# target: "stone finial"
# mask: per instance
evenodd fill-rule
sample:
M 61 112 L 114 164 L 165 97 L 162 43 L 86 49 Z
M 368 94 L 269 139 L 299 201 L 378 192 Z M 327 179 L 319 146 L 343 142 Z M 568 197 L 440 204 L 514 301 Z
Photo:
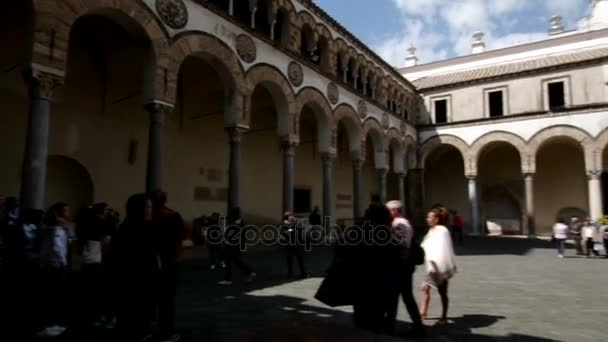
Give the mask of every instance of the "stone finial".
M 485 52 L 486 45 L 484 41 L 484 36 L 486 35 L 482 32 L 478 30 L 473 35 L 472 53 L 475 54 Z
M 416 55 L 416 49 L 412 43 L 410 47 L 410 48 L 407 49 L 408 53 L 407 57 L 406 58 L 406 67 L 412 67 L 417 65 L 418 63 L 418 59 Z
M 550 25 L 551 23 L 549 34 L 552 35 L 559 34 L 563 32 L 564 28 L 562 24 L 562 17 L 558 15 L 553 15 L 550 21 Z

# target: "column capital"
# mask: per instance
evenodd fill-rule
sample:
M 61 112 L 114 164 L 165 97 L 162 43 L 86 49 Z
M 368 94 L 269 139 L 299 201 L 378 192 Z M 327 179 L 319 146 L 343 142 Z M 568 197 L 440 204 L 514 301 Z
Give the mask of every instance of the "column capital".
M 388 168 L 376 168 L 376 172 L 378 175 L 382 175 L 386 176 L 388 172 Z
M 321 158 L 324 164 L 325 163 L 333 163 L 334 159 L 336 158 L 336 154 L 335 153 L 327 152 L 322 152 L 321 154 Z
M 362 169 L 364 162 L 364 160 L 360 159 L 353 159 L 352 161 L 353 169 L 360 170 Z
M 247 129 L 240 127 L 235 126 L 233 127 L 226 127 L 226 130 L 228 134 L 230 144 L 231 143 L 240 143 L 242 139 L 242 135 L 247 131 Z
M 295 141 L 291 140 L 282 140 L 281 143 L 281 147 L 286 154 L 286 155 L 291 156 L 295 156 L 295 150 L 298 145 L 299 144 Z
M 589 180 L 599 180 L 602 174 L 602 171 L 600 170 L 587 170 L 587 176 Z
M 535 178 L 535 173 L 533 172 L 525 172 L 527 173 L 523 173 L 524 180 L 533 180 L 534 176 Z
M 478 176 L 473 174 L 470 174 L 466 175 L 466 178 L 470 181 L 476 181 L 477 177 Z
M 407 175 L 407 171 L 399 171 L 401 172 L 396 172 L 397 177 L 401 178 L 405 178 Z
M 30 97 L 49 100 L 53 100 L 53 93 L 55 89 L 63 85 L 64 81 L 64 75 L 58 74 L 53 72 L 41 70 L 37 68 L 27 70 L 23 73 L 25 81 L 30 88 Z
M 173 111 L 174 107 L 172 104 L 167 103 L 159 101 L 154 101 L 144 104 L 144 108 L 150 115 L 150 122 L 163 125 L 165 121 L 165 117 Z

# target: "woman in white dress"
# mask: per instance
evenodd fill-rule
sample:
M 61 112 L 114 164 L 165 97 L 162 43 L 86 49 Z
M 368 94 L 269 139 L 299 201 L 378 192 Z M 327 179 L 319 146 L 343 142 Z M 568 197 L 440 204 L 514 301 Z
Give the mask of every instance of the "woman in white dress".
M 425 252 L 426 277 L 422 285 L 422 295 L 421 316 L 426 319 L 428 311 L 430 299 L 430 288 L 436 288 L 441 298 L 442 308 L 442 313 L 437 325 L 443 325 L 447 324 L 447 317 L 449 301 L 448 296 L 448 280 L 453 277 L 457 270 L 452 242 L 449 230 L 447 228 L 449 213 L 447 209 L 441 207 L 430 210 L 427 216 L 427 222 L 429 230 L 421 245 Z

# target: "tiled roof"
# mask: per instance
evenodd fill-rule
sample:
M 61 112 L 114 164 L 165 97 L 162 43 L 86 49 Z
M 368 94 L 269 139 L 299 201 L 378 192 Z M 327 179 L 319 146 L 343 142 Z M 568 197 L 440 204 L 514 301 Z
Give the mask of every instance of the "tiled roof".
M 475 81 L 511 75 L 541 69 L 555 67 L 601 59 L 608 58 L 608 48 L 600 48 L 598 49 L 592 49 L 576 52 L 544 57 L 517 62 L 486 67 L 457 72 L 426 77 L 413 81 L 413 84 L 420 90 L 442 87 Z

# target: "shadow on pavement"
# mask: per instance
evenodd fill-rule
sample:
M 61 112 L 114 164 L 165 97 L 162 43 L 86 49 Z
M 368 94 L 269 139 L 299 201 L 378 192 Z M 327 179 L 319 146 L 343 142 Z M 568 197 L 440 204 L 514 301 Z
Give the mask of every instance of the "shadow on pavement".
M 465 241 L 464 246 L 456 246 L 456 251 L 457 255 L 473 256 L 478 255 L 525 255 L 534 249 L 557 249 L 554 243 L 550 241 L 536 238 L 525 238 L 501 236 L 502 237 L 468 237 Z M 569 243 L 567 247 L 571 247 Z

